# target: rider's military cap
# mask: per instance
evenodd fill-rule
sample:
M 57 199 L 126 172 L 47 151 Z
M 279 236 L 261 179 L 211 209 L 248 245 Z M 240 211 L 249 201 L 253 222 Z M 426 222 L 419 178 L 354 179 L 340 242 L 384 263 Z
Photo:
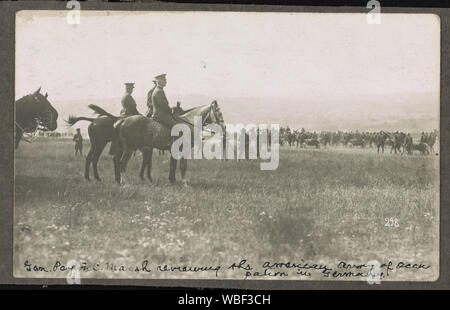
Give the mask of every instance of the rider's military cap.
M 166 78 L 166 74 L 160 74 L 162 75 L 155 76 L 155 80 L 164 80 L 165 82 Z

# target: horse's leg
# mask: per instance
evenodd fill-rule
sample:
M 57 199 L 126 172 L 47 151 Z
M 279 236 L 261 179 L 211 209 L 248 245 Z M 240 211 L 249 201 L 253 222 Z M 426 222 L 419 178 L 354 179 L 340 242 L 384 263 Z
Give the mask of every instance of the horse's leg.
M 147 177 L 150 182 L 152 182 L 151 172 L 152 164 L 152 159 L 153 149 L 148 150 L 150 151 L 146 151 L 146 156 L 145 161 L 146 159 L 147 173 Z
M 117 148 L 117 149 L 113 150 L 115 151 L 113 159 L 114 166 L 115 178 L 116 182 L 120 184 L 121 182 L 121 175 L 120 164 L 120 160 L 122 156 L 123 151 L 122 150 Z
M 144 172 L 147 165 L 147 159 L 146 161 L 147 151 L 143 151 L 142 154 L 142 162 L 140 171 L 139 175 L 142 181 L 143 179 L 144 181 Z
M 101 181 L 101 180 L 98 173 L 97 165 L 100 157 L 107 143 L 106 141 L 96 147 L 93 156 L 92 164 L 93 166 L 94 178 L 99 181 Z
M 90 167 L 91 162 L 94 155 L 95 149 L 95 144 L 92 144 L 89 151 L 87 157 L 86 155 L 85 172 L 85 179 L 89 181 L 90 179 L 89 173 Z
M 180 160 L 180 170 L 182 179 L 182 183 L 186 186 L 188 185 L 187 182 L 186 176 L 187 166 L 187 159 L 183 158 L 181 159 Z
M 173 183 L 175 182 L 175 176 L 176 168 L 178 160 L 174 159 L 172 155 L 170 157 L 170 165 L 169 176 L 169 180 L 172 184 Z
M 130 159 L 133 154 L 133 151 L 129 150 L 125 150 L 120 160 L 120 171 L 123 173 L 127 172 L 126 171 L 127 165 Z

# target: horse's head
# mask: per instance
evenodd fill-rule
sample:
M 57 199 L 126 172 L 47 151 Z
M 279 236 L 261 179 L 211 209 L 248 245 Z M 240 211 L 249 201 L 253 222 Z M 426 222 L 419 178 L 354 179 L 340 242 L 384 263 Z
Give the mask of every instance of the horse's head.
M 214 123 L 220 125 L 222 128 L 223 129 L 225 128 L 225 124 L 224 122 L 223 115 L 216 100 L 214 100 L 210 105 L 210 109 L 211 109 L 208 117 L 206 121 L 210 123 Z
M 57 127 L 57 122 L 58 114 L 56 110 L 50 103 L 48 100 L 48 95 L 46 92 L 45 95 L 40 93 L 40 88 L 33 93 L 29 95 L 30 104 L 34 105 L 35 116 L 34 116 L 37 122 L 41 128 L 45 130 L 54 131 Z
M 202 122 L 202 126 L 213 124 L 217 124 L 222 128 L 222 132 L 225 132 L 225 126 L 223 116 L 217 103 L 218 102 L 214 100 L 212 103 L 197 107 L 192 108 L 183 112 L 180 116 L 184 121 L 194 126 L 194 122 L 195 117 L 201 117 Z

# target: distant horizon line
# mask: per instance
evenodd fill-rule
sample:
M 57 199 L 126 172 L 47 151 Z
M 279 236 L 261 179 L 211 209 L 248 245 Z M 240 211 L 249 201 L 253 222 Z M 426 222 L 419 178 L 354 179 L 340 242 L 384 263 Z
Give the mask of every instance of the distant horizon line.
M 255 96 L 251 95 L 233 96 L 226 96 L 218 97 L 210 96 L 197 93 L 182 94 L 172 93 L 171 92 L 170 96 L 189 97 L 209 97 L 213 100 L 228 99 L 269 99 L 273 99 L 285 101 L 292 101 L 297 100 L 301 101 L 302 98 L 283 97 L 273 96 Z M 407 92 L 409 93 L 401 92 L 379 93 L 366 93 L 360 95 L 365 97 L 372 96 L 376 97 L 393 95 L 404 94 L 402 95 L 413 94 L 434 94 L 440 96 L 440 92 L 432 92 L 419 91 L 415 92 Z M 111 97 L 93 97 L 89 98 L 69 99 L 51 99 L 51 94 L 49 94 L 50 100 L 57 102 L 83 101 L 96 100 L 120 100 L 121 96 Z M 136 98 L 146 99 L 146 96 L 138 95 L 140 96 L 132 96 Z M 348 97 L 355 98 L 355 94 L 348 93 Z M 319 99 L 321 98 L 306 98 L 309 100 Z M 346 96 L 344 96 L 339 99 L 346 99 Z M 17 100 L 24 96 L 14 99 Z

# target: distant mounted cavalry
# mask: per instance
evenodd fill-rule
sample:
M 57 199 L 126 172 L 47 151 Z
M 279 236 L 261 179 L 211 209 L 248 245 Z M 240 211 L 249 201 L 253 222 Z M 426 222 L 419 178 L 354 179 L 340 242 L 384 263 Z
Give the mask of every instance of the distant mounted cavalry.
M 438 133 L 436 129 L 435 131 L 428 133 L 422 132 L 420 143 L 426 143 L 430 149 L 430 152 L 435 152 L 434 147 L 435 144 L 438 136 Z
M 306 131 L 304 128 L 300 129 L 292 129 L 288 127 L 280 127 L 280 141 L 281 145 L 286 145 L 297 148 L 303 148 L 338 147 L 338 146 L 350 148 L 375 148 L 378 153 L 384 153 L 385 147 L 388 147 L 390 153 L 403 155 L 405 153 L 412 155 L 413 151 L 417 151 L 421 154 L 425 155 L 435 153 L 434 147 L 438 138 L 438 131 L 436 130 L 427 133 L 422 131 L 420 138 L 416 138 L 416 142 L 414 142 L 411 134 L 399 131 L 389 132 L 381 130 L 377 132 L 342 131 L 330 132 L 332 131 L 312 132 Z

